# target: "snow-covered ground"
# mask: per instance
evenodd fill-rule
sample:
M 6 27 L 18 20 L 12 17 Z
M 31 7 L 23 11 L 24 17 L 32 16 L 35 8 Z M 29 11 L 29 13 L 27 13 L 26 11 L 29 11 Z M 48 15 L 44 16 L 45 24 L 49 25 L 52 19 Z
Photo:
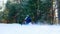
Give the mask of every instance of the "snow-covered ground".
M 60 34 L 60 26 L 58 25 L 26 25 L 14 24 L 0 24 L 0 34 Z

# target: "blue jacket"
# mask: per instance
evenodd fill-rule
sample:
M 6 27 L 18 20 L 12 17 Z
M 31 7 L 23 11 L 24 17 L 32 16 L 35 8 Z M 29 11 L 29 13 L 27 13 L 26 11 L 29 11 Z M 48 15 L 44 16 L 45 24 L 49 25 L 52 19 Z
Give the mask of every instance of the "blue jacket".
M 25 20 L 27 25 L 28 24 L 31 22 L 31 18 L 29 17 L 28 16 Z

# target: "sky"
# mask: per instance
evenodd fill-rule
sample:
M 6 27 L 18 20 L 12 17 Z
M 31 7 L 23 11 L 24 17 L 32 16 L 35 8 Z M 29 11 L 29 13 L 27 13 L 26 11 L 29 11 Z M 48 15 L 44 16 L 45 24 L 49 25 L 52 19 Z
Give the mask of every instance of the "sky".
M 0 34 L 60 34 L 60 25 L 26 25 L 14 24 L 0 24 Z
M 0 0 L 0 1 L 4 1 L 6 3 L 7 0 Z
M 0 7 L 2 7 L 2 9 L 0 9 L 0 11 L 3 11 L 5 7 L 5 5 L 7 2 L 7 0 L 0 0 Z M 4 4 L 4 5 L 3 6 L 3 4 Z

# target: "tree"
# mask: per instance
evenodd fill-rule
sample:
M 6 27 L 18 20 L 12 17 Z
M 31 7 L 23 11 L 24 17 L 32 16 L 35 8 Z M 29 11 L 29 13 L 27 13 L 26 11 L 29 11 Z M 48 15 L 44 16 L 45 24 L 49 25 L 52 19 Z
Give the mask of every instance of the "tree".
M 55 0 L 57 1 L 57 5 L 58 13 L 58 19 L 60 23 L 60 0 Z
M 50 10 L 52 6 L 52 4 L 51 0 L 47 0 L 43 1 L 39 0 L 30 0 L 29 2 L 29 6 L 27 7 L 29 7 L 28 11 L 29 9 L 31 13 L 31 10 L 33 14 L 35 19 L 33 20 L 36 21 L 41 20 L 39 21 L 43 20 L 41 21 L 47 21 L 47 20 L 51 21 L 51 20 L 47 18 L 51 18 L 49 16 L 50 12 L 51 14 Z
M 49 16 L 51 12 L 50 10 L 52 6 L 52 4 L 51 0 L 47 0 L 44 2 L 42 1 L 41 5 L 40 3 L 40 6 L 41 16 L 42 14 L 41 19 L 42 19 L 46 21 L 48 20 L 51 21 L 51 16 Z M 49 18 L 50 18 L 50 19 L 49 20 Z
M 8 1 L 6 5 L 6 9 L 8 10 L 8 14 L 7 19 L 9 22 L 10 23 L 14 22 L 19 23 L 23 24 L 21 23 L 23 22 L 25 17 L 26 17 L 27 14 L 31 16 L 32 20 L 32 21 L 37 22 L 39 20 L 40 21 L 44 21 L 45 20 L 46 21 L 50 19 L 48 19 L 49 17 L 48 13 L 49 14 L 50 14 L 50 10 L 52 5 L 51 0 L 46 0 L 46 2 L 44 2 L 40 0 L 27 0 L 29 1 L 25 0 L 24 1 L 20 0 L 22 1 L 19 3 L 12 3 Z M 47 18 L 47 16 L 48 16 L 48 17 Z M 14 21 L 13 22 L 13 20 L 14 20 Z
M 9 22 L 10 23 L 15 22 L 16 23 L 17 22 L 16 18 L 18 18 L 16 16 L 19 11 L 20 7 L 20 4 L 18 3 L 11 3 L 8 1 L 6 5 L 6 9 L 8 9 L 8 13 L 9 11 L 7 18 L 7 19 Z M 14 20 L 14 21 L 13 22 L 13 20 Z

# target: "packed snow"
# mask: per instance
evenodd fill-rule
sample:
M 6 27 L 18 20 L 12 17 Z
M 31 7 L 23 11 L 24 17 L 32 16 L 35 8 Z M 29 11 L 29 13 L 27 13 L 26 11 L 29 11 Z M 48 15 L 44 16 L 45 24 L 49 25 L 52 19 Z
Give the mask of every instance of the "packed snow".
M 0 24 L 0 34 L 60 34 L 60 25 L 31 25 L 33 24 L 29 25 L 25 25 L 15 24 Z

